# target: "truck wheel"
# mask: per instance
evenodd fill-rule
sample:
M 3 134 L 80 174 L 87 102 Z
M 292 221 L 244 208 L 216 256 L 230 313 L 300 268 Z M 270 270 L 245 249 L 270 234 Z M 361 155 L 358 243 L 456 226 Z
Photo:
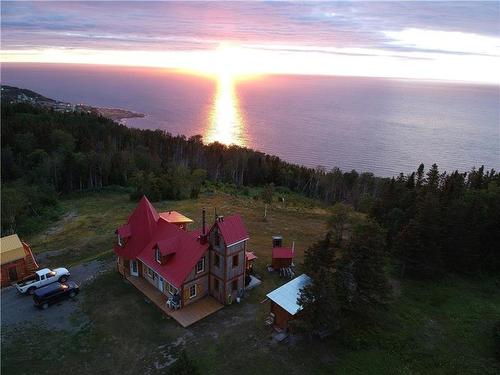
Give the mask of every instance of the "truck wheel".
M 33 295 L 34 294 L 36 289 L 35 287 L 32 287 L 28 289 L 27 292 L 29 295 Z
M 43 310 L 46 310 L 48 307 L 48 303 L 43 303 L 42 306 L 41 306 Z
M 72 292 L 70 292 L 69 296 L 70 298 L 74 298 L 76 294 L 73 290 Z
M 59 278 L 59 282 L 61 283 L 65 283 L 67 280 L 68 279 L 67 276 L 62 276 Z

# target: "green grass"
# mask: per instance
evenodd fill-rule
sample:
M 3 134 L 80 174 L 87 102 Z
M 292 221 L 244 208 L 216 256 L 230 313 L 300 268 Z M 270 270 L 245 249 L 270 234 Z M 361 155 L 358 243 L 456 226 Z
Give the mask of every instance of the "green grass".
M 24 327 L 16 331 L 2 330 L 2 372 L 8 374 L 53 373 L 55 366 L 58 372 L 77 374 L 106 373 L 134 374 L 148 372 L 153 374 L 166 372 L 166 368 L 158 369 L 185 348 L 188 355 L 202 372 L 208 374 L 270 374 L 279 373 L 302 374 L 462 374 L 491 374 L 500 372 L 500 363 L 494 359 L 492 327 L 500 318 L 500 280 L 492 278 L 463 279 L 455 277 L 446 277 L 439 281 L 405 281 L 401 283 L 401 295 L 393 300 L 379 317 L 377 325 L 362 323 L 353 328 L 349 336 L 339 334 L 327 341 L 298 342 L 292 345 L 271 343 L 269 330 L 262 325 L 270 305 L 261 302 L 266 293 L 285 281 L 266 272 L 265 267 L 270 261 L 271 235 L 282 233 L 286 244 L 295 239 L 297 247 L 297 264 L 302 260 L 304 249 L 323 235 L 327 209 L 296 196 L 282 204 L 274 204 L 268 210 L 267 220 L 263 220 L 264 204 L 251 195 L 225 192 L 204 193 L 198 200 L 154 203 L 160 212 L 169 209 L 181 211 L 199 223 L 201 208 L 206 206 L 209 216 L 215 206 L 219 214 L 241 213 L 251 236 L 250 247 L 259 257 L 256 266 L 264 284 L 250 292 L 244 303 L 230 306 L 186 329 L 166 318 L 137 291 L 114 271 L 104 274 L 83 288 L 80 297 L 82 311 L 69 318 L 74 325 L 73 331 L 54 331 L 39 327 Z M 58 255 L 47 259 L 47 266 L 70 265 L 95 259 L 110 258 L 115 228 L 123 222 L 135 205 L 124 193 L 106 192 L 72 197 L 61 202 L 68 216 L 53 225 L 48 232 L 36 235 L 28 239 L 36 254 L 52 250 L 62 250 Z

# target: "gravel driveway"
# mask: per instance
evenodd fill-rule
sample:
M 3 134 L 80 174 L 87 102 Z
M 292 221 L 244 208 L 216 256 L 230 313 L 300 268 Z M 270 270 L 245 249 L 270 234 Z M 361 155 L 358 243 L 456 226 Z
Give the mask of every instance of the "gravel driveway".
M 53 305 L 46 310 L 42 310 L 34 307 L 31 296 L 20 294 L 15 287 L 8 287 L 1 290 L 1 322 L 2 330 L 24 323 L 32 323 L 38 326 L 43 324 L 46 328 L 71 330 L 74 326 L 70 322 L 70 315 L 78 310 L 78 300 L 86 290 L 83 286 L 80 293 L 74 300 L 68 299 Z M 86 264 L 78 265 L 69 269 L 71 275 L 70 279 L 82 285 L 90 281 L 99 274 L 107 271 L 113 267 L 113 262 L 92 261 Z

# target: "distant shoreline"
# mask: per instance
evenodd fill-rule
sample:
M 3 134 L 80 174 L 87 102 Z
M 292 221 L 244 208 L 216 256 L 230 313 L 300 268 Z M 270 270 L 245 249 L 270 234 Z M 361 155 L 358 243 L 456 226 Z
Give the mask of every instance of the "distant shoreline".
M 119 108 L 93 106 L 85 104 L 74 104 L 49 98 L 30 90 L 6 85 L 2 85 L 1 91 L 2 93 L 2 99 L 9 101 L 11 103 L 29 103 L 36 106 L 47 108 L 49 108 L 57 112 L 78 112 L 93 113 L 105 117 L 114 121 L 121 122 L 125 119 L 132 118 L 144 118 L 145 114 Z
M 120 122 L 125 119 L 134 118 L 144 118 L 145 114 L 119 108 L 98 107 L 94 107 L 88 106 L 100 115 L 107 118 L 111 119 L 111 120 Z

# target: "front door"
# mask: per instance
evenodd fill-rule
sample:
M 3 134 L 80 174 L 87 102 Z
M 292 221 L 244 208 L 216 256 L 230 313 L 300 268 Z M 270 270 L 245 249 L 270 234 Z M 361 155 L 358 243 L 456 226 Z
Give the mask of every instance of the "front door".
M 9 267 L 8 273 L 9 271 L 9 280 L 12 281 L 17 281 L 18 279 L 17 270 L 15 266 L 10 268 Z
M 158 288 L 163 294 L 164 290 L 164 281 L 162 277 L 158 277 Z
M 131 260 L 130 263 L 130 272 L 132 276 L 138 276 L 138 265 L 137 260 Z

